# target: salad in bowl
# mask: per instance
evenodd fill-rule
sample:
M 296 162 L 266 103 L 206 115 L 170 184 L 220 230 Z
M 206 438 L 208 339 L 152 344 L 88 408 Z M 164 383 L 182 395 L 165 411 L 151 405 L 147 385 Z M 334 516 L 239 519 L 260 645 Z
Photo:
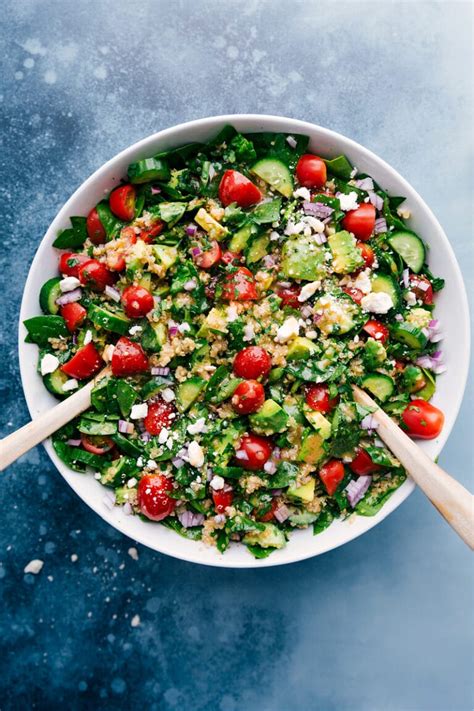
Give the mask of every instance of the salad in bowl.
M 322 158 L 306 135 L 295 133 L 242 133 L 228 124 L 213 139 L 165 150 L 131 162 L 124 180 L 84 216 L 71 217 L 71 226 L 56 234 L 57 274 L 45 282 L 38 295 L 43 314 L 26 319 L 27 340 L 39 346 L 38 369 L 48 390 L 62 400 L 109 366 L 92 391 L 91 407 L 53 436 L 55 454 L 79 476 L 94 476 L 107 490 L 108 506 L 165 526 L 185 537 L 214 547 L 223 554 L 230 546 L 244 546 L 258 559 L 285 547 L 294 530 L 308 528 L 317 536 L 340 519 L 375 516 L 407 477 L 401 465 L 378 438 L 372 412 L 354 402 L 352 384 L 362 386 L 413 438 L 438 438 L 445 420 L 442 411 L 430 402 L 444 368 L 440 347 L 441 334 L 434 304 L 444 281 L 429 270 L 424 239 L 407 227 L 403 196 L 389 195 L 371 175 L 357 170 L 344 154 Z

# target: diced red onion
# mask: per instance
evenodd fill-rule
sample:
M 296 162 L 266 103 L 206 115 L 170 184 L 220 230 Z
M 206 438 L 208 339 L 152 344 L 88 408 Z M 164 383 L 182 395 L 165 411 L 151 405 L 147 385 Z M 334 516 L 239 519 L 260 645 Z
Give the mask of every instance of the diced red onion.
M 374 230 L 375 234 L 379 234 L 387 232 L 387 224 L 385 218 L 381 217 L 376 220 Z
M 146 432 L 142 432 L 142 433 L 140 436 L 140 440 L 144 442 L 144 443 L 148 443 L 150 441 L 151 437 L 150 433 Z
M 433 353 L 431 357 L 433 358 L 433 360 L 440 362 L 442 358 L 442 351 L 438 350 Z
M 290 135 L 286 137 L 286 140 L 289 145 L 292 149 L 296 148 L 297 144 L 297 142 L 295 138 L 292 136 Z
M 291 282 L 284 282 L 280 281 L 279 283 L 278 281 L 278 286 L 282 288 L 287 288 L 291 287 Z
M 434 319 L 430 321 L 428 325 L 429 328 L 434 331 L 438 331 L 440 327 L 440 322 L 438 319 Z
M 150 369 L 150 373 L 154 376 L 168 376 L 170 373 L 170 368 L 168 367 L 153 367 Z
M 281 457 L 281 450 L 279 447 L 275 447 L 273 450 L 272 455 L 272 459 L 274 459 L 279 460 Z
M 121 299 L 121 295 L 119 291 L 113 287 L 106 285 L 105 290 L 105 294 L 109 297 L 114 301 L 118 303 Z
M 376 209 L 377 210 L 382 210 L 384 202 L 382 197 L 377 194 L 378 193 L 373 192 L 369 192 L 369 200 Z
M 244 461 L 248 461 L 249 458 L 247 452 L 244 450 L 237 450 L 236 453 L 236 459 Z
M 193 257 L 199 256 L 202 252 L 202 250 L 198 247 L 193 247 L 191 251 L 192 256 L 195 256 Z
M 421 356 L 415 361 L 418 366 L 425 368 L 430 369 L 437 374 L 441 374 L 441 373 L 446 371 L 446 367 L 442 361 L 442 351 L 437 351 L 430 356 L 428 355 Z
M 66 441 L 66 443 L 69 445 L 73 447 L 77 447 L 81 445 L 81 439 L 75 439 L 71 438 Z
M 303 317 L 304 318 L 309 318 L 312 314 L 312 310 L 311 306 L 307 305 L 306 305 L 301 308 L 301 314 Z
M 179 331 L 179 329 L 177 325 L 173 325 L 168 327 L 168 333 L 170 337 L 173 337 L 177 335 Z
M 404 269 L 402 273 L 402 279 L 404 287 L 407 288 L 409 287 L 409 269 Z
M 283 489 L 273 489 L 271 493 L 272 493 L 272 496 L 276 497 L 281 495 L 283 493 Z
M 287 520 L 291 513 L 287 506 L 285 504 L 281 504 L 274 512 L 274 516 L 279 523 L 282 523 Z
M 316 218 L 329 218 L 335 210 L 328 205 L 320 202 L 316 202 L 304 201 L 303 206 L 304 214 L 312 216 Z
M 427 283 L 420 280 L 417 284 L 416 286 L 422 291 L 426 291 L 430 288 L 430 284 Z
M 430 342 L 434 343 L 438 343 L 439 341 L 443 340 L 443 335 L 440 333 L 434 333 L 430 331 L 429 332 L 428 339 L 429 337 Z
M 374 189 L 374 184 L 372 178 L 368 177 L 360 179 L 354 181 L 355 186 L 360 189 L 366 191 L 373 191 Z
M 128 502 L 127 502 L 123 505 L 122 510 L 125 516 L 126 515 L 130 515 L 134 512 L 133 511 L 131 504 Z
M 183 287 L 185 291 L 193 291 L 197 286 L 196 280 L 194 279 L 190 279 L 183 284 Z
M 379 424 L 375 417 L 370 413 L 363 418 L 360 424 L 361 428 L 365 430 L 374 430 L 378 428 Z
M 69 303 L 72 303 L 80 300 L 82 296 L 82 291 L 80 287 L 65 293 L 56 299 L 55 303 L 60 306 L 63 306 Z
M 403 318 L 402 314 L 396 314 L 394 317 L 395 320 L 399 322 L 403 322 L 404 319 Z
M 134 424 L 130 422 L 123 420 L 119 420 L 118 423 L 118 431 L 123 434 L 131 434 L 134 432 L 135 428 Z
M 272 255 L 265 255 L 265 256 L 262 261 L 265 266 L 265 267 L 269 268 L 275 266 L 275 257 Z
M 175 468 L 181 468 L 185 463 L 185 462 L 182 458 L 178 457 L 176 457 L 172 459 L 172 463 Z
M 206 517 L 203 514 L 186 510 L 178 515 L 178 519 L 184 528 L 188 528 L 202 525 Z
M 274 461 L 268 460 L 264 465 L 264 471 L 268 474 L 272 475 L 273 474 L 277 471 L 277 467 Z
M 421 329 L 421 334 L 422 332 L 424 336 L 429 339 L 429 334 L 430 336 L 429 329 L 425 327 Z
M 432 370 L 437 375 L 439 375 L 443 373 L 447 370 L 447 366 L 443 364 L 437 364 L 439 365 L 435 365 Z
M 186 226 L 185 230 L 186 232 L 189 236 L 193 236 L 196 234 L 197 230 L 197 226 L 191 223 L 190 224 Z M 198 248 L 193 248 L 191 253 L 195 254 L 195 249 L 200 249 Z
M 151 186 L 151 194 L 154 195 L 159 194 L 161 193 L 161 189 L 157 187 L 153 186 Z
M 356 480 L 351 480 L 345 489 L 347 497 L 352 508 L 354 508 L 358 502 L 362 499 L 370 485 L 372 481 L 372 477 L 367 475 L 365 476 L 361 476 Z
M 419 366 L 423 368 L 426 368 L 431 369 L 433 366 L 433 362 L 431 357 L 427 355 L 425 355 L 417 358 L 415 362 Z

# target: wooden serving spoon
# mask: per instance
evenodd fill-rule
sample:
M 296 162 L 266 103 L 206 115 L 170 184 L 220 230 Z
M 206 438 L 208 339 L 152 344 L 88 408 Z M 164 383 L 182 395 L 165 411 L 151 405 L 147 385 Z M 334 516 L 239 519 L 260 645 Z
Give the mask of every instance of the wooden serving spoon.
M 376 403 L 367 393 L 356 386 L 352 386 L 355 399 L 359 404 L 373 409 L 373 416 L 378 424 L 377 434 L 397 458 L 416 483 L 451 526 L 470 547 L 474 550 L 474 497 L 458 482 L 446 473 L 425 454 L 396 424 Z M 4 469 L 15 460 L 48 437 L 60 428 L 89 407 L 91 402 L 91 392 L 100 379 L 110 374 L 110 368 L 106 367 L 92 380 L 74 394 L 25 426 L 0 441 L 0 470 Z
M 444 471 L 426 455 L 424 451 L 384 412 L 368 394 L 357 386 L 353 386 L 354 398 L 360 404 L 374 410 L 373 416 L 378 425 L 377 434 L 397 458 L 419 487 L 450 525 L 469 546 L 474 549 L 474 496 L 458 482 Z

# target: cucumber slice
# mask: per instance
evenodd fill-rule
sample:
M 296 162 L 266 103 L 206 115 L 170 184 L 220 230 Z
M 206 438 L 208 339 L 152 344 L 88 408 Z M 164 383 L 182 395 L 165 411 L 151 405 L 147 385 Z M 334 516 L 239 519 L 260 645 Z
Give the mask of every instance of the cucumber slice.
M 378 274 L 372 278 L 371 283 L 373 292 L 383 292 L 389 295 L 393 304 L 393 308 L 398 309 L 401 304 L 401 296 L 399 287 L 395 278 L 390 275 L 384 274 Z
M 414 325 L 406 322 L 399 323 L 395 323 L 391 329 L 391 333 L 394 339 L 405 344 L 410 348 L 417 350 L 422 349 L 426 344 L 428 339 L 421 329 Z
M 391 247 L 400 255 L 407 266 L 415 273 L 419 273 L 423 266 L 425 259 L 425 248 L 421 239 L 414 233 L 406 231 L 397 231 L 392 234 L 388 241 Z
M 193 376 L 180 384 L 177 390 L 177 405 L 180 412 L 184 412 L 189 409 L 194 402 L 195 402 L 206 385 L 206 381 L 202 378 L 198 376 Z
M 57 396 L 65 396 L 66 393 L 64 392 L 63 387 L 69 378 L 65 373 L 63 373 L 59 368 L 52 373 L 43 376 L 43 380 L 44 384 L 48 391 Z
M 44 313 L 48 313 L 54 315 L 59 312 L 59 307 L 56 303 L 56 299 L 61 296 L 61 290 L 59 284 L 61 280 L 59 277 L 54 277 L 43 284 L 39 296 L 39 300 L 40 306 Z
M 245 225 L 234 234 L 231 239 L 229 245 L 229 250 L 236 253 L 241 253 L 246 246 L 251 236 L 256 229 L 254 225 Z
M 247 264 L 253 264 L 261 260 L 267 253 L 267 249 L 270 242 L 270 238 L 265 234 L 254 239 L 250 246 L 246 252 L 246 260 Z
M 361 385 L 368 390 L 381 402 L 385 402 L 394 392 L 394 382 L 392 378 L 386 375 L 375 373 L 374 374 L 370 374 L 363 379 Z
M 110 464 L 103 471 L 100 481 L 102 485 L 114 487 L 123 486 L 128 478 L 129 479 L 136 474 L 139 470 L 135 460 L 129 457 L 122 456 Z
M 121 335 L 127 335 L 132 322 L 124 315 L 126 314 L 113 313 L 102 307 L 93 305 L 89 309 L 88 314 L 88 318 L 97 326 Z
M 251 172 L 258 176 L 276 190 L 288 198 L 292 197 L 293 187 L 293 180 L 290 172 L 286 165 L 278 159 L 272 158 L 265 158 L 260 160 L 251 168 Z
M 146 158 L 130 164 L 128 168 L 128 176 L 131 183 L 135 184 L 139 184 L 154 180 L 165 182 L 169 180 L 170 176 L 170 170 L 167 163 L 163 160 L 159 158 L 152 157 L 150 158 Z

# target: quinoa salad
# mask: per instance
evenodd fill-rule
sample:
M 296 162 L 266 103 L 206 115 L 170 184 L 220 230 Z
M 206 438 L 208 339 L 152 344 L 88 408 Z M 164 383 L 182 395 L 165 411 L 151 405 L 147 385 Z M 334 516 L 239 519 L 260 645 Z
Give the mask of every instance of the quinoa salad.
M 259 559 L 285 546 L 294 529 L 307 529 L 318 535 L 338 519 L 375 515 L 407 476 L 402 466 L 377 437 L 377 425 L 370 410 L 355 403 L 351 385 L 360 385 L 413 437 L 429 439 L 439 436 L 445 418 L 430 402 L 443 369 L 440 326 L 433 312 L 443 280 L 428 271 L 424 239 L 405 225 L 410 215 L 402 197 L 388 195 L 371 176 L 359 172 L 344 155 L 321 158 L 306 136 L 266 133 L 242 135 L 229 125 L 207 144 L 190 144 L 131 163 L 125 180 L 84 217 L 71 217 L 71 226 L 56 236 L 58 275 L 44 284 L 38 297 L 43 314 L 26 320 L 27 340 L 39 346 L 38 370 L 48 390 L 62 400 L 107 368 L 93 387 L 90 408 L 55 434 L 52 443 L 59 458 L 80 475 L 93 475 L 104 487 L 103 505 L 173 529 L 177 534 L 215 546 L 222 553 L 231 545 L 244 545 Z

